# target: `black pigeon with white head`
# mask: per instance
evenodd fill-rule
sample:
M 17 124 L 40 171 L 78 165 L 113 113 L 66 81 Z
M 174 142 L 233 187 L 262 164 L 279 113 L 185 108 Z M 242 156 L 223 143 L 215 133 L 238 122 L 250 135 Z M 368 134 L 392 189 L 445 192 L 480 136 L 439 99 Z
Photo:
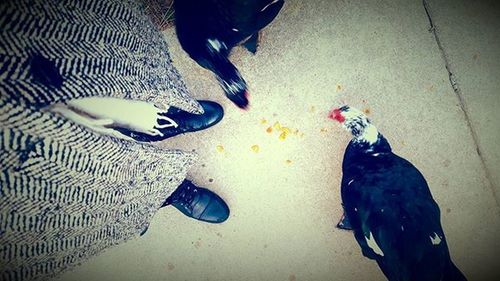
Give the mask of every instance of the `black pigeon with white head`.
M 343 174 L 341 185 L 341 193 L 344 209 L 344 219 L 340 224 L 352 229 L 356 240 L 361 247 L 363 255 L 376 261 L 388 280 L 467 280 L 451 260 L 447 244 L 440 220 L 440 211 L 430 192 L 427 182 L 417 168 L 408 161 L 393 153 L 388 142 L 370 122 L 364 114 L 356 109 L 345 106 L 333 110 L 329 117 L 341 123 L 354 136 L 346 148 L 342 166 Z
M 277 15 L 284 4 L 284 0 L 202 0 L 178 0 L 174 2 L 177 36 L 182 47 L 199 65 L 213 72 L 216 76 L 227 97 L 240 108 L 247 108 L 249 103 L 248 98 L 247 84 L 236 67 L 231 62 L 228 57 L 232 48 L 239 44 L 243 44 L 252 53 L 256 52 L 258 42 L 258 32 L 270 23 Z

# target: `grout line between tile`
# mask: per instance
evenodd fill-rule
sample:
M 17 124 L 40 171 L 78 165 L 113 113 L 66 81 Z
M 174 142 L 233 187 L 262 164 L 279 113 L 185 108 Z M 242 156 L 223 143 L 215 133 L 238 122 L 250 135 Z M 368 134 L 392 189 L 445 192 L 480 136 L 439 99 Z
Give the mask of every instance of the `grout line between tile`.
M 494 198 L 497 207 L 499 207 L 497 210 L 500 214 L 500 202 L 492 181 L 491 174 L 487 166 L 481 149 L 479 145 L 479 141 L 477 133 L 472 124 L 467 107 L 466 103 L 463 97 L 463 94 L 455 76 L 450 65 L 448 57 L 445 51 L 437 32 L 436 26 L 432 18 L 429 5 L 427 0 L 422 0 L 423 6 L 426 14 L 429 21 L 430 26 L 429 30 L 433 35 L 444 62 L 445 67 L 448 73 L 450 84 L 453 90 L 458 98 L 462 112 L 463 112 L 466 120 L 467 126 L 471 133 L 476 149 L 478 156 L 479 156 L 482 168 L 484 170 L 489 186 Z

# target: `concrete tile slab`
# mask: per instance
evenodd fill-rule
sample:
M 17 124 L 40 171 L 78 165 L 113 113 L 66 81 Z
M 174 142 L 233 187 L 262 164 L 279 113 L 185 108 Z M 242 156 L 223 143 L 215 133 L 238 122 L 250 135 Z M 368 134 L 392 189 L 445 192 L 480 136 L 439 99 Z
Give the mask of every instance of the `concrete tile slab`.
M 208 187 L 222 195 L 227 201 L 232 211 L 230 219 L 222 225 L 207 225 L 188 219 L 172 208 L 160 210 L 144 236 L 112 249 L 60 278 L 60 280 L 364 280 L 386 280 L 375 263 L 363 257 L 351 233 L 333 228 L 342 214 L 339 192 L 343 151 L 349 140 L 348 134 L 325 117 L 332 107 L 344 102 L 367 111 L 373 122 L 389 140 L 395 151 L 415 164 L 427 178 L 433 194 L 442 209 L 442 221 L 454 261 L 472 281 L 499 275 L 497 253 L 500 245 L 497 234 L 500 229 L 498 210 L 457 97 L 450 86 L 440 53 L 432 36 L 422 4 L 417 1 L 306 1 L 290 0 L 273 23 L 264 31 L 260 49 L 255 56 L 237 47 L 231 57 L 250 85 L 251 109 L 247 112 L 239 110 L 226 99 L 213 77 L 183 53 L 172 30 L 166 33 L 176 64 L 196 97 L 218 101 L 225 107 L 226 118 L 214 128 L 165 141 L 161 145 L 187 150 L 195 149 L 200 155 L 201 162 L 191 173 L 191 178 L 200 185 Z M 292 135 L 282 142 L 275 132 L 269 133 L 265 130 L 276 122 L 304 134 Z M 260 150 L 256 153 L 250 148 L 259 144 Z M 215 148 L 219 145 L 225 147 L 222 153 Z

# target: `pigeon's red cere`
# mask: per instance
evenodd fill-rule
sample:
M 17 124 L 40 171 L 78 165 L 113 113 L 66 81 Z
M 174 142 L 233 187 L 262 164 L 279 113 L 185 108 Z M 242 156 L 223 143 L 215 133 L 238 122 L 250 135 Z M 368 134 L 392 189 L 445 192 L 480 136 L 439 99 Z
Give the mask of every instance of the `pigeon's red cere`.
M 334 109 L 331 113 L 330 111 L 329 118 L 335 120 L 336 120 L 341 123 L 345 121 L 345 117 L 343 116 L 342 115 L 340 110 L 338 109 Z

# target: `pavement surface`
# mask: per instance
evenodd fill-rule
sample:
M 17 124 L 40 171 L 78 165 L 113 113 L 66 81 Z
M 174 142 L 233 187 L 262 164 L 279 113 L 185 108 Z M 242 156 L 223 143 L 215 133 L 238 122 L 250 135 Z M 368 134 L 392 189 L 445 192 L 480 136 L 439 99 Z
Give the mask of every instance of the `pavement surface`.
M 385 280 L 376 263 L 363 257 L 352 233 L 336 229 L 335 225 L 342 214 L 339 190 L 343 152 L 350 138 L 347 132 L 325 117 L 332 107 L 345 103 L 363 110 L 389 141 L 396 153 L 412 162 L 424 174 L 441 209 L 442 222 L 453 260 L 470 280 L 500 280 L 500 210 L 499 206 L 500 182 L 500 60 L 500 5 L 494 1 L 438 0 L 415 1 L 389 0 L 367 1 L 310 1 L 288 0 L 280 14 L 264 32 L 256 56 L 239 47 L 233 50 L 232 60 L 248 82 L 251 96 L 250 111 L 241 111 L 228 101 L 211 73 L 201 68 L 181 50 L 173 28 L 164 32 L 175 63 L 195 97 L 217 101 L 225 107 L 225 118 L 220 124 L 207 130 L 170 139 L 158 145 L 199 152 L 201 162 L 189 174 L 190 179 L 217 192 L 227 201 L 231 209 L 231 218 L 222 225 L 204 224 L 185 217 L 174 208 L 164 208 L 158 212 L 145 235 L 109 250 L 72 271 L 61 276 L 58 280 L 359 280 Z M 279 140 L 279 131 L 266 132 L 277 123 L 293 132 L 284 140 Z

